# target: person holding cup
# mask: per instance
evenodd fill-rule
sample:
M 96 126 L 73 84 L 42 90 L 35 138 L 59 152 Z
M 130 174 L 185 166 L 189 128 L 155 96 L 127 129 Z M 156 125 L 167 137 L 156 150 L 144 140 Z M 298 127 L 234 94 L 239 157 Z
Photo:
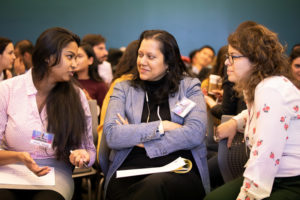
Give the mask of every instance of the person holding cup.
M 247 103 L 245 135 L 245 142 L 250 150 L 250 157 L 245 166 L 243 177 L 238 178 L 218 188 L 206 196 L 205 200 L 222 199 L 237 199 L 241 200 L 268 199 L 284 200 L 288 197 L 295 200 L 300 198 L 300 193 L 299 189 L 300 185 L 300 138 L 298 133 L 300 126 L 299 120 L 300 92 L 299 93 L 300 83 L 292 75 L 290 67 L 282 45 L 280 43 L 276 34 L 262 25 L 257 24 L 243 28 L 239 28 L 228 37 L 228 55 L 225 63 L 228 67 L 227 71 L 229 80 L 235 82 L 237 91 L 244 96 Z M 234 137 L 239 121 L 232 119 L 227 122 L 236 124 L 232 131 L 223 132 L 223 125 L 218 127 L 217 133 L 221 140 L 227 136 L 229 140 Z

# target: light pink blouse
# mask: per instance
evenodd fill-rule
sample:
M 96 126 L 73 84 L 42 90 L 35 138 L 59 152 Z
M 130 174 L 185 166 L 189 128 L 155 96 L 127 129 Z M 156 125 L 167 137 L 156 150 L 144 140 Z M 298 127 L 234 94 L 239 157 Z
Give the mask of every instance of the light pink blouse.
M 0 141 L 2 149 L 13 151 L 24 151 L 29 152 L 34 159 L 42 159 L 53 158 L 55 157 L 55 153 L 53 149 L 31 144 L 30 142 L 33 130 L 39 130 L 37 131 L 47 132 L 47 118 L 46 107 L 45 105 L 41 113 L 39 113 L 36 101 L 37 90 L 33 83 L 31 71 L 30 69 L 27 73 L 7 80 L 0 83 Z M 91 116 L 87 100 L 83 92 L 80 89 L 80 95 L 83 107 L 85 112 L 88 129 L 88 136 L 87 147 L 85 147 L 90 155 L 90 160 L 89 167 L 94 163 L 96 154 L 92 133 L 91 124 Z

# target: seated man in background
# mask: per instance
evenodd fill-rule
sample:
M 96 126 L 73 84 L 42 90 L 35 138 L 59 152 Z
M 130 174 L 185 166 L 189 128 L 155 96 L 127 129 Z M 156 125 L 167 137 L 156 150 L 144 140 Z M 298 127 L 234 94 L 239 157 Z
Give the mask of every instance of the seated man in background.
M 15 59 L 13 70 L 13 74 L 14 76 L 23 74 L 24 73 L 29 70 L 33 66 L 32 61 L 32 55 L 34 47 L 31 41 L 27 40 L 21 40 L 16 43 L 14 52 L 16 56 L 16 61 Z
M 97 59 L 100 64 L 98 66 L 98 70 L 99 76 L 103 79 L 105 83 L 109 86 L 113 78 L 111 65 L 110 63 L 106 61 L 108 56 L 108 52 L 106 48 L 106 43 L 105 45 L 106 40 L 102 35 L 98 34 L 88 34 L 83 37 L 82 42 L 84 42 L 89 44 L 92 46 Z

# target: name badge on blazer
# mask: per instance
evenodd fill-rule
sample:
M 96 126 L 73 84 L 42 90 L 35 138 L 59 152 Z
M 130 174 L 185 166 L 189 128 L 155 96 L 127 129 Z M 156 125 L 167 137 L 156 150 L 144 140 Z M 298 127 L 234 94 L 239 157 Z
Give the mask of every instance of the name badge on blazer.
M 177 102 L 175 106 L 171 111 L 183 118 L 195 107 L 196 103 L 189 99 L 185 97 L 184 98 L 180 100 L 182 101 Z
M 32 137 L 30 141 L 31 144 L 33 144 L 44 147 L 49 148 L 51 148 L 54 138 L 54 134 L 50 133 L 43 132 L 35 130 L 33 130 Z

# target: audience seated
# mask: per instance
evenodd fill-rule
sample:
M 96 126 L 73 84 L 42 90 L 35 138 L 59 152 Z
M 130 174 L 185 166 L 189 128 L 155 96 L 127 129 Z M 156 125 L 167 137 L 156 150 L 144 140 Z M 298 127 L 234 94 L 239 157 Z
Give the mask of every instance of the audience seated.
M 91 45 L 94 51 L 96 57 L 99 63 L 98 68 L 98 72 L 99 76 L 103 79 L 105 83 L 109 86 L 113 78 L 112 70 L 111 65 L 110 63 L 106 61 L 108 56 L 108 53 L 106 49 L 106 43 L 105 45 L 106 40 L 102 35 L 98 34 L 88 34 L 83 37 L 82 41 Z
M 7 38 L 0 37 L 0 81 L 7 79 L 12 77 L 12 73 L 10 71 L 11 67 L 12 68 L 14 61 L 16 57 L 14 53 L 14 46 L 11 40 Z
M 203 46 L 199 49 L 197 49 L 191 52 L 189 56 L 190 57 L 191 65 L 189 68 L 190 72 L 193 74 L 198 77 L 201 82 L 208 77 L 209 74 L 211 69 L 211 65 L 214 59 L 215 53 L 214 49 L 210 46 L 208 45 L 204 45 L 206 46 Z
M 97 71 L 98 62 L 93 51 L 92 47 L 87 43 L 83 43 L 79 46 L 76 61 L 76 65 L 74 77 L 75 76 L 79 82 L 81 87 L 87 92 L 87 97 L 92 99 L 96 99 L 98 105 L 100 109 L 102 106 L 103 101 L 108 89 L 106 85 L 100 77 Z
M 34 47 L 30 40 L 22 40 L 20 41 L 18 41 L 15 45 L 15 51 L 16 59 L 14 63 L 13 70 L 13 74 L 14 76 L 23 74 L 31 68 L 32 68 L 32 55 Z
M 224 46 L 220 48 L 217 55 L 216 61 L 212 69 L 209 74 L 209 75 L 206 79 L 202 81 L 201 86 L 201 88 L 205 96 L 205 98 L 207 105 L 211 108 L 213 107 L 222 101 L 223 91 L 221 88 L 215 89 L 212 91 L 209 92 L 212 94 L 208 94 L 209 84 L 210 80 L 210 75 L 215 75 L 219 77 L 219 79 L 216 84 L 220 85 L 219 84 L 220 81 L 221 83 L 223 79 L 226 74 L 227 73 L 224 73 L 225 68 L 225 64 L 224 64 L 226 56 L 227 50 L 227 46 Z M 216 98 L 219 101 L 217 102 L 216 103 Z
M 212 71 L 212 75 L 213 74 L 219 75 L 222 79 L 223 80 L 222 87 L 222 92 L 218 93 L 222 95 L 220 103 L 217 103 L 213 98 L 209 96 L 205 96 L 206 103 L 207 103 L 210 109 L 211 114 L 218 119 L 221 119 L 222 114 L 223 115 L 235 115 L 239 113 L 246 108 L 246 105 L 242 97 L 239 96 L 234 90 L 234 83 L 230 82 L 228 79 L 227 70 L 227 66 L 225 65 L 226 55 L 228 51 L 226 45 L 219 50 L 216 61 L 216 65 L 214 66 L 221 66 L 219 67 L 214 67 Z

